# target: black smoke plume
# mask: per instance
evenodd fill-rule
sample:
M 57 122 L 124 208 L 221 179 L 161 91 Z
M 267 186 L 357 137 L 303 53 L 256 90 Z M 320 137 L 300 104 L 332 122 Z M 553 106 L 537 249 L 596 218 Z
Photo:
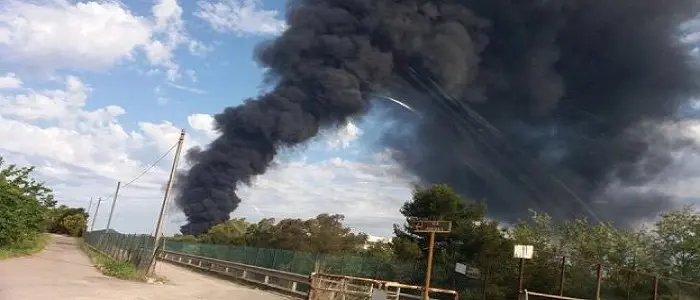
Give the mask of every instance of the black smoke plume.
M 678 41 L 679 26 L 700 12 L 696 0 L 449 0 L 421 1 L 379 0 L 299 0 L 288 2 L 287 17 L 288 29 L 276 39 L 260 45 L 255 58 L 268 69 L 266 81 L 272 85 L 271 91 L 240 106 L 227 108 L 214 118 L 221 136 L 205 149 L 190 151 L 187 158 L 193 168 L 179 177 L 177 203 L 190 222 L 181 228 L 182 233 L 198 234 L 227 219 L 241 201 L 236 194 L 236 187 L 265 172 L 279 149 L 304 143 L 323 129 L 367 113 L 377 93 L 390 95 L 417 109 L 425 117 L 420 119 L 400 111 L 390 115 L 413 130 L 387 133 L 383 142 L 402 151 L 395 159 L 427 183 L 450 183 L 466 196 L 486 199 L 491 215 L 509 221 L 524 216 L 529 208 L 561 212 L 562 216 L 577 214 L 603 215 L 624 222 L 642 218 L 672 205 L 673 201 L 661 193 L 625 193 L 610 186 L 638 187 L 662 174 L 672 160 L 669 153 L 689 143 L 660 133 L 657 125 L 673 121 L 680 107 L 698 90 L 698 71 L 687 48 Z

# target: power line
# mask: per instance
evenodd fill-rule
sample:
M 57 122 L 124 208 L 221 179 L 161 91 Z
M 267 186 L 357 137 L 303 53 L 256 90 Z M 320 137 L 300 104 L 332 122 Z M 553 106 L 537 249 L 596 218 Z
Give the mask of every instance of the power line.
M 152 169 L 161 161 L 166 157 L 174 150 L 178 143 L 176 141 L 170 148 L 170 149 L 152 163 L 146 168 L 138 175 L 132 179 L 127 183 L 121 186 L 121 189 L 123 189 L 135 182 Z M 105 198 L 109 198 L 111 197 L 115 194 L 113 193 L 103 197 Z
M 178 144 L 177 142 L 170 147 L 170 149 L 143 171 L 137 176 L 123 186 L 121 188 L 125 188 L 137 180 L 148 172 L 154 167 L 169 154 L 173 151 L 173 150 Z

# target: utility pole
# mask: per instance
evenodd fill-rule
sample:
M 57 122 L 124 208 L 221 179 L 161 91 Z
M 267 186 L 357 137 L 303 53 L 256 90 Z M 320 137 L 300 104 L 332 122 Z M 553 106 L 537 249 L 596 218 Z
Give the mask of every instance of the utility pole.
M 99 211 L 100 205 L 101 202 L 103 201 L 101 197 L 99 199 L 98 197 L 97 205 L 96 209 L 95 214 L 93 217 L 92 223 L 91 226 L 90 231 L 91 233 L 94 229 L 95 222 Z
M 91 209 L 93 199 L 94 198 L 90 197 L 89 204 L 87 209 L 87 213 L 89 214 Z
M 89 204 L 87 209 L 88 219 L 89 220 L 91 208 L 93 200 L 93 197 L 90 197 Z
M 106 231 L 108 234 L 110 227 L 112 218 L 114 210 L 117 200 L 120 188 L 121 182 L 117 182 L 117 187 L 114 195 L 108 220 L 106 227 Z
M 104 237 L 106 235 L 109 241 L 110 236 L 110 232 L 109 231 L 112 218 L 117 199 L 120 187 L 121 182 L 118 182 L 116 190 L 114 195 L 113 200 L 110 211 L 107 224 L 106 227 L 105 232 L 106 233 L 101 235 L 100 236 L 98 243 L 98 247 L 99 249 L 102 245 Z
M 151 275 L 155 272 L 155 268 L 158 248 L 159 243 L 160 244 L 163 228 L 164 216 L 165 210 L 167 206 L 167 202 L 172 188 L 174 178 L 182 148 L 185 136 L 185 131 L 182 129 L 177 145 L 170 174 L 165 191 L 157 223 L 156 225 L 151 264 L 147 273 Z

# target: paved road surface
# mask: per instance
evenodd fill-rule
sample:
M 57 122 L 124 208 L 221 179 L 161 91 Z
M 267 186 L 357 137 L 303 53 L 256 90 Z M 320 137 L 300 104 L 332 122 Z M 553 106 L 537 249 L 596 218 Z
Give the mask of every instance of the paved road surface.
M 126 281 L 108 277 L 101 274 L 92 266 L 86 254 L 78 248 L 76 239 L 60 236 L 53 236 L 53 241 L 45 251 L 34 256 L 0 261 L 0 299 L 5 300 L 224 300 L 278 300 L 287 298 L 279 295 L 238 285 L 231 282 L 203 275 L 165 263 L 157 263 L 157 273 L 166 277 L 170 282 L 159 285 Z

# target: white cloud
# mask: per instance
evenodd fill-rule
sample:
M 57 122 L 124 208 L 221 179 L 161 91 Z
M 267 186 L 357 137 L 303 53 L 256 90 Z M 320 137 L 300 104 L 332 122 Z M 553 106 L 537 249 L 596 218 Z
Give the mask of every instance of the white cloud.
M 0 53 L 4 60 L 20 62 L 24 65 L 40 71 L 49 72 L 63 68 L 95 70 L 105 68 L 132 57 L 136 48 L 150 43 L 150 25 L 146 19 L 132 15 L 122 4 L 113 1 L 97 2 L 83 2 L 72 4 L 64 0 L 54 0 L 39 4 L 11 0 L 4 3 L 0 9 Z
M 182 9 L 175 0 L 158 0 L 152 9 L 152 16 L 146 17 L 134 15 L 129 9 L 119 2 L 114 0 L 104 1 L 75 2 L 64 0 L 49 0 L 39 3 L 9 0 L 0 7 L 0 60 L 23 65 L 28 70 L 50 75 L 57 70 L 104 70 L 120 63 L 133 60 L 138 51 L 143 51 L 152 67 L 164 70 L 169 81 L 175 81 L 181 77 L 179 66 L 175 61 L 174 52 L 180 45 L 186 45 L 191 52 L 198 55 L 204 52 L 206 47 L 186 34 L 182 17 Z
M 187 120 L 190 127 L 204 134 L 208 140 L 212 140 L 219 135 L 214 129 L 215 122 L 213 116 L 206 114 L 193 114 L 188 116 Z
M 261 1 L 257 0 L 224 0 L 214 3 L 202 1 L 198 1 L 198 10 L 194 15 L 209 23 L 212 28 L 221 32 L 232 32 L 239 35 L 258 34 L 277 34 L 283 31 L 286 27 L 285 22 L 278 16 L 278 12 L 274 10 L 266 10 L 261 8 Z
M 188 47 L 189 50 L 193 55 L 202 57 L 215 50 L 213 46 L 208 46 L 204 44 L 200 41 L 193 40 L 189 42 Z
M 235 215 L 244 216 L 252 216 L 259 215 L 278 218 L 291 217 L 312 217 L 321 213 L 340 213 L 345 215 L 347 224 L 371 234 L 381 236 L 389 236 L 391 231 L 391 224 L 402 221 L 399 211 L 400 206 L 411 197 L 411 182 L 415 178 L 404 178 L 398 166 L 388 160 L 378 159 L 368 162 L 355 162 L 341 159 L 336 157 L 325 161 L 311 163 L 305 162 L 292 162 L 280 164 L 255 180 L 253 187 L 242 187 L 240 194 L 244 200 Z
M 363 134 L 363 131 L 358 127 L 351 121 L 347 121 L 344 125 L 337 129 L 331 134 L 327 137 L 327 145 L 331 148 L 335 149 L 342 148 L 347 148 Z
M 21 79 L 16 76 L 16 74 L 12 73 L 7 73 L 4 75 L 0 76 L 0 89 L 14 89 L 19 88 L 21 87 L 23 83 Z

